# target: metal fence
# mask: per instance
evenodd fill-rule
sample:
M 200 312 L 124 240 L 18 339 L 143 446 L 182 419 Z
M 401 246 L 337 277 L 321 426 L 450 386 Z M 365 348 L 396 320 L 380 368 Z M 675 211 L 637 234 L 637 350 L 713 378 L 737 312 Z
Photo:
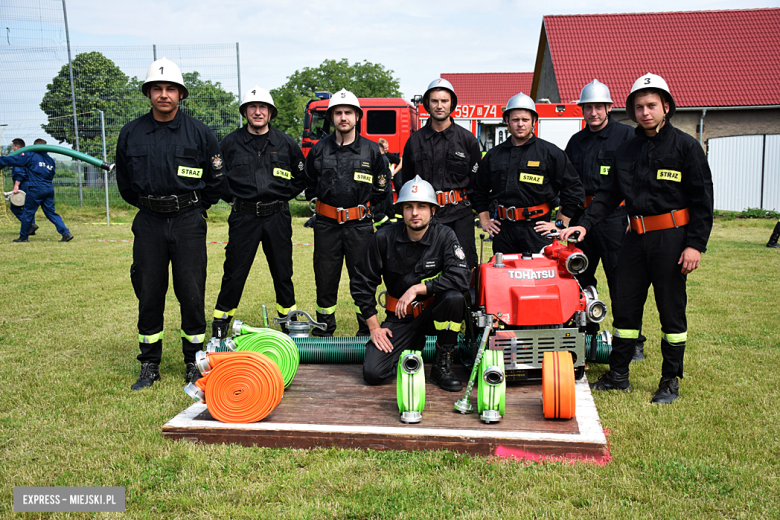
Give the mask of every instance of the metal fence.
M 0 47 L 0 147 L 5 155 L 9 150 L 12 138 L 22 138 L 29 146 L 37 138 L 44 138 L 48 143 L 76 148 L 76 134 L 80 151 L 102 159 L 104 143 L 108 162 L 113 163 L 117 137 L 122 126 L 150 110 L 148 101 L 142 94 L 140 88 L 151 62 L 164 56 L 180 65 L 189 93 L 188 99 L 182 102 L 181 109 L 211 127 L 220 139 L 242 124 L 238 108 L 239 83 L 238 44 L 202 45 L 94 46 L 71 46 L 75 116 L 73 102 L 62 0 L 40 0 L 33 5 L 23 0 L 3 0 L 0 4 L 0 18 L 5 34 Z M 54 183 L 57 203 L 102 206 L 106 203 L 103 174 L 68 157 L 55 155 L 57 173 Z M 109 200 L 112 204 L 122 204 L 112 175 L 109 179 Z M 10 170 L 6 169 L 3 176 L 5 192 L 11 187 Z M 102 138 L 99 111 L 103 111 L 105 118 L 105 144 Z

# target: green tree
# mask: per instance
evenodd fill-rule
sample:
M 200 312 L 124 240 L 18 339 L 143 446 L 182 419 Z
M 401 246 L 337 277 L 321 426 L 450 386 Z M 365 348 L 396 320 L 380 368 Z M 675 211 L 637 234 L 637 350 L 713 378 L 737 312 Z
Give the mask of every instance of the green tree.
M 278 110 L 278 115 L 274 122 L 275 126 L 300 142 L 303 129 L 303 113 L 306 103 L 314 97 L 314 92 L 327 91 L 333 93 L 344 88 L 352 92 L 358 97 L 401 97 L 399 80 L 393 77 L 394 70 L 385 69 L 384 65 L 363 61 L 350 65 L 347 59 L 337 60 L 326 60 L 316 68 L 305 67 L 289 76 L 286 84 L 270 91 Z
M 199 120 L 210 127 L 220 140 L 241 125 L 238 100 L 234 94 L 223 89 L 220 82 L 213 83 L 209 80 L 202 80 L 198 72 L 183 73 L 184 82 L 189 92 L 188 98 L 181 103 L 181 109 L 187 114 Z

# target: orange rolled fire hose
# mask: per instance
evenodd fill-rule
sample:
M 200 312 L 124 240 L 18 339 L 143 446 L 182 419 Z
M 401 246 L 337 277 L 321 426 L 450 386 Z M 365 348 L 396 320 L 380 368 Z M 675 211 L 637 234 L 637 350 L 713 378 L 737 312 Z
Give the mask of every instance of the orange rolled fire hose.
M 576 413 L 576 404 L 574 372 L 572 354 L 567 351 L 556 351 L 554 352 L 544 352 L 543 359 L 543 369 L 542 395 L 544 417 L 548 419 L 572 419 Z
M 217 420 L 227 423 L 245 423 L 258 422 L 270 414 L 281 401 L 284 390 L 284 380 L 278 366 L 267 356 L 254 352 L 228 352 L 226 353 L 210 353 L 207 360 L 212 369 L 194 384 L 205 392 L 205 401 L 211 415 Z

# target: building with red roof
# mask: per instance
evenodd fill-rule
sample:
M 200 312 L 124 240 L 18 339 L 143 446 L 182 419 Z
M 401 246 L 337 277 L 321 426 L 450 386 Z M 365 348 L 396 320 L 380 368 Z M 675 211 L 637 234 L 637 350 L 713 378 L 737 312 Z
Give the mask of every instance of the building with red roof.
M 506 104 L 507 100 L 518 93 L 523 92 L 530 95 L 534 74 L 530 72 L 522 72 L 518 73 L 446 73 L 441 75 L 442 78 L 448 80 L 453 86 L 458 96 L 459 103 L 470 104 Z
M 634 80 L 649 72 L 660 75 L 667 81 L 678 108 L 672 123 L 703 142 L 715 137 L 780 133 L 780 8 L 764 9 L 588 15 L 549 15 L 543 19 L 531 94 L 535 100 L 548 99 L 554 103 L 576 101 L 583 86 L 596 78 L 610 87 L 616 119 L 626 120 L 625 101 Z M 703 136 L 698 130 L 703 122 Z

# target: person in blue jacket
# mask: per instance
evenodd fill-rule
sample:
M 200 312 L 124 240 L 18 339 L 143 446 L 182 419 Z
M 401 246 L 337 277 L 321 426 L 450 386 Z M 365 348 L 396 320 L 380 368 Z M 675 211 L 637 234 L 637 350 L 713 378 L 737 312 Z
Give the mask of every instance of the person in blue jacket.
M 22 167 L 12 167 L 12 180 L 17 191 L 23 191 L 26 193 L 28 189 L 27 184 L 28 174 L 26 169 Z M 18 206 L 10 204 L 10 210 L 21 223 L 22 219 L 24 205 Z M 15 151 L 26 146 L 24 140 L 20 138 L 16 138 L 12 140 L 12 149 Z M 33 217 L 33 219 L 30 226 L 29 235 L 35 235 L 35 232 L 38 228 Z
M 26 168 L 28 173 L 25 205 L 21 220 L 20 236 L 13 242 L 27 242 L 34 216 L 40 205 L 45 215 L 55 226 L 57 230 L 62 236 L 61 242 L 68 242 L 74 238 L 60 216 L 55 212 L 54 199 L 54 192 L 52 180 L 55 174 L 55 161 L 46 153 L 26 152 L 19 155 L 10 157 L 0 157 L 0 166 L 12 166 Z M 43 139 L 37 139 L 34 144 L 47 144 Z M 19 187 L 15 184 L 13 191 L 18 193 Z

